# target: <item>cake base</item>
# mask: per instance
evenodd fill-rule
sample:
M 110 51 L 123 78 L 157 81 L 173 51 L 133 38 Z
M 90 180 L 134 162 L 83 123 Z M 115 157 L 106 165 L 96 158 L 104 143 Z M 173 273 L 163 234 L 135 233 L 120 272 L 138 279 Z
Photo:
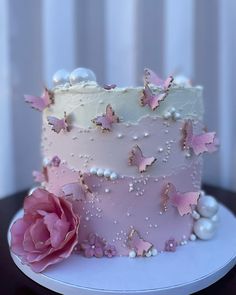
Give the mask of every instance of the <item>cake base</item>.
M 68 259 L 61 263 L 50 267 L 42 273 L 35 273 L 27 266 L 22 264 L 19 258 L 12 253 L 12 257 L 15 263 L 22 272 L 34 281 L 47 288 L 62 294 L 98 295 L 117 294 L 147 294 L 151 295 L 158 294 L 189 294 L 200 290 L 212 284 L 224 276 L 236 263 L 236 235 L 234 234 L 236 225 L 236 219 L 232 213 L 221 204 L 219 211 L 220 217 L 220 225 L 216 236 L 211 241 L 200 241 L 190 242 L 185 246 L 178 247 L 175 253 L 166 252 L 150 258 L 141 258 L 131 259 L 126 257 L 104 258 L 97 259 L 95 258 L 89 259 L 77 255 L 73 255 Z M 23 215 L 22 210 L 16 214 L 13 221 Z

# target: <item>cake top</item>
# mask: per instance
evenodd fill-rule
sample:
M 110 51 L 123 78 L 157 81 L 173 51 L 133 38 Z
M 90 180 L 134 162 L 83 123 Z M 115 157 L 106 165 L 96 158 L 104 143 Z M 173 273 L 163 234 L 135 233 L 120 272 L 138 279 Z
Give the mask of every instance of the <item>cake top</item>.
M 144 87 L 127 87 L 119 88 L 114 84 L 101 86 L 96 83 L 95 76 L 90 70 L 84 69 L 80 72 L 79 68 L 72 72 L 70 76 L 63 71 L 59 71 L 53 76 L 54 87 L 51 91 L 54 103 L 45 109 L 43 117 L 46 121 L 48 116 L 54 116 L 59 118 L 63 118 L 65 112 L 74 125 L 86 128 L 94 126 L 91 120 L 99 114 L 104 114 L 106 107 L 110 104 L 118 116 L 121 122 L 130 123 L 135 123 L 145 116 L 170 118 L 171 116 L 177 119 L 187 119 L 202 120 L 203 114 L 202 87 L 200 86 L 193 87 L 188 79 L 181 77 L 177 77 L 176 81 L 170 76 L 164 81 L 159 78 L 150 69 L 145 69 L 144 80 Z

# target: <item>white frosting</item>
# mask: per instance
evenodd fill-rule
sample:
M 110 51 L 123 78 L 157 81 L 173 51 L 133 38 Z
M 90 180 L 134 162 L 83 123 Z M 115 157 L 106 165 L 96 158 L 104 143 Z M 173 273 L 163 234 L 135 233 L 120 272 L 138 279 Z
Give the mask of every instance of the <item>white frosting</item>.
M 166 98 L 154 112 L 148 106 L 142 107 L 140 104 L 140 98 L 142 95 L 143 87 L 131 88 L 117 88 L 110 90 L 106 90 L 97 85 L 94 81 L 88 83 L 81 83 L 73 86 L 59 87 L 54 88 L 54 101 L 56 102 L 44 111 L 44 120 L 46 121 L 47 116 L 52 115 L 62 119 L 65 112 L 73 122 L 73 125 L 87 128 L 90 126 L 94 126 L 91 120 L 100 115 L 104 114 L 107 105 L 110 103 L 116 113 L 123 122 L 135 123 L 143 117 L 149 115 L 154 117 L 158 116 L 162 117 L 174 107 L 183 119 L 186 118 L 191 118 L 201 120 L 203 115 L 202 87 L 187 87 L 175 86 L 171 88 L 169 93 Z M 157 87 L 152 89 L 155 93 L 161 90 Z

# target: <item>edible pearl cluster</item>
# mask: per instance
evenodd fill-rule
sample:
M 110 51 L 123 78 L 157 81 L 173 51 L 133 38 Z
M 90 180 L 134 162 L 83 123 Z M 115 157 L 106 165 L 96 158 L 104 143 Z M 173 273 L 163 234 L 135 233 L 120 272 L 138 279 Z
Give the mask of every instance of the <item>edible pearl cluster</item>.
M 156 248 L 154 248 L 150 249 L 147 253 L 146 251 L 145 256 L 146 257 L 156 256 L 158 253 L 158 252 Z M 135 258 L 137 255 L 135 250 L 131 250 L 129 253 L 129 258 Z
M 100 177 L 105 177 L 110 179 L 111 180 L 116 180 L 118 178 L 118 174 L 117 173 L 110 170 L 111 169 L 106 169 L 93 167 L 90 169 L 90 173 L 94 175 L 96 175 Z
M 204 240 L 208 240 L 212 238 L 216 232 L 219 219 L 218 211 L 219 207 L 218 203 L 214 197 L 209 195 L 205 195 L 202 191 L 201 195 L 198 201 L 197 207 L 196 209 L 198 210 L 193 211 L 192 215 L 195 220 L 193 228 L 194 233 L 190 236 L 190 240 L 195 241 L 197 236 L 200 239 Z
M 181 118 L 181 114 L 178 112 L 176 110 L 173 106 L 170 110 L 170 111 L 165 112 L 163 116 L 164 119 L 170 119 L 170 118 L 175 121 Z
M 59 86 L 74 85 L 82 82 L 91 81 L 96 81 L 96 77 L 93 71 L 89 69 L 80 67 L 82 68 L 77 68 L 70 73 L 67 71 L 63 69 L 57 71 L 53 76 L 53 82 L 54 86 Z

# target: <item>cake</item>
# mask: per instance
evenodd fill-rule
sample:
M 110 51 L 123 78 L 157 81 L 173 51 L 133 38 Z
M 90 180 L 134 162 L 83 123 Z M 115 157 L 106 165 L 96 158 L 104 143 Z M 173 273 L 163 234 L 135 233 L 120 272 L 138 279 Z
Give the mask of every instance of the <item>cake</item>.
M 178 246 L 184 245 L 190 240 L 212 238 L 216 230 L 218 204 L 213 197 L 205 195 L 201 188 L 203 153 L 211 153 L 217 149 L 218 143 L 215 132 L 207 132 L 203 122 L 203 99 L 201 86 L 192 86 L 188 79 L 168 77 L 164 82 L 152 70 L 144 69 L 144 87 L 117 88 L 115 84 L 99 86 L 96 82 L 94 73 L 88 69 L 78 68 L 70 74 L 59 70 L 54 76 L 54 88 L 50 90 L 46 89 L 41 97 L 25 96 L 26 100 L 33 108 L 42 111 L 42 142 L 43 170 L 33 172 L 35 180 L 40 183 L 40 187 L 32 189 L 24 204 L 25 214 L 20 225 L 30 233 L 25 244 L 25 236 L 17 240 L 17 221 L 12 228 L 12 250 L 36 271 L 42 271 L 47 266 L 68 257 L 72 252 L 87 257 L 102 257 L 127 256 L 132 258 L 154 256 L 164 251 L 174 252 Z M 21 251 L 15 245 L 21 243 Z M 32 255 L 33 248 L 38 254 Z M 39 229 L 32 233 L 37 225 Z

